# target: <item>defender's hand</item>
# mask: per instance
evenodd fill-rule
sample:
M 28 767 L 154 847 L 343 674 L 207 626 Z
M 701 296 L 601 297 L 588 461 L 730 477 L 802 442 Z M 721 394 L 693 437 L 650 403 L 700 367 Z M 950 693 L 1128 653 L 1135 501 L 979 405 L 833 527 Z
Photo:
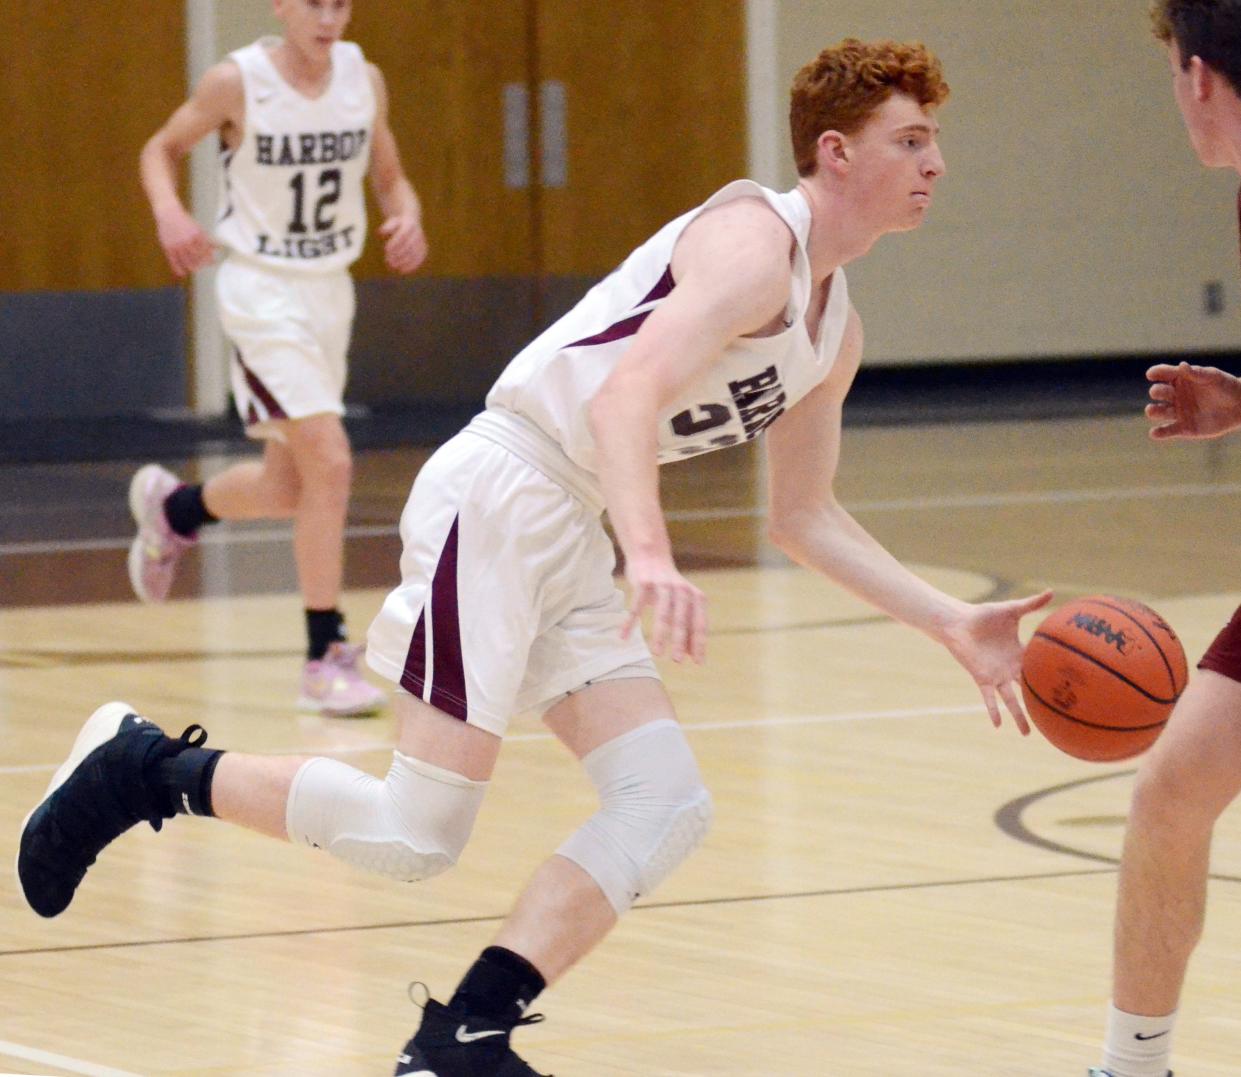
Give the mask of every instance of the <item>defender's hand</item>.
M 1241 426 L 1241 380 L 1217 368 L 1197 366 L 1182 361 L 1179 365 L 1158 364 L 1147 370 L 1151 403 L 1146 406 L 1145 415 L 1152 424 L 1149 434 L 1154 439 L 1180 438 L 1201 439 L 1219 436 Z

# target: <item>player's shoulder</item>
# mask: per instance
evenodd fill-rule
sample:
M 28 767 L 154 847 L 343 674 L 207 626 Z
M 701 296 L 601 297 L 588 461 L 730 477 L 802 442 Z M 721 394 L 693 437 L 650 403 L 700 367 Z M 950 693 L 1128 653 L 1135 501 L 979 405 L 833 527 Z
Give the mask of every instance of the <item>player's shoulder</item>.
M 708 205 L 687 227 L 683 237 L 687 248 L 713 252 L 724 246 L 734 250 L 744 250 L 747 257 L 766 263 L 787 267 L 795 238 L 788 222 L 758 191 L 751 193 L 741 193 L 722 202 Z
M 240 94 L 244 93 L 244 77 L 239 63 L 230 54 L 209 67 L 200 78 L 195 93 L 201 96 Z
M 792 233 L 789 224 L 757 188 L 752 191 L 741 190 L 722 201 L 707 204 L 696 220 L 713 228 L 726 229 L 741 228 L 758 235 L 784 236 Z

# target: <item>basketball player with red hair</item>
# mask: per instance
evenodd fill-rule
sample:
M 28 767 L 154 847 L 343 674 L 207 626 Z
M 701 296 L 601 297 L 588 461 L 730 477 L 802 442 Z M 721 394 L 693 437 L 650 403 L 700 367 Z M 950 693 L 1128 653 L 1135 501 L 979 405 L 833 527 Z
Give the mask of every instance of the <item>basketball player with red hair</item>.
M 792 86 L 791 126 L 800 182 L 786 193 L 738 180 L 660 230 L 510 362 L 488 396 L 486 410 L 425 463 L 402 518 L 402 577 L 369 630 L 368 662 L 397 685 L 398 746 L 385 781 L 326 758 L 276 758 L 210 751 L 193 733 L 174 740 L 118 702 L 97 710 L 23 831 L 18 871 L 24 898 L 45 917 L 63 912 L 96 853 L 139 819 L 159 824 L 176 813 L 211 814 L 279 838 L 324 850 L 355 866 L 414 882 L 452 867 L 469 837 L 512 714 L 533 708 L 576 757 L 599 793 L 600 809 L 538 867 L 512 912 L 446 1003 L 428 1000 L 420 1027 L 398 1060 L 396 1074 L 426 1077 L 531 1077 L 535 1072 L 509 1044 L 536 996 L 602 940 L 636 899 L 646 896 L 700 845 L 711 821 L 711 800 L 651 657 L 706 659 L 706 596 L 678 570 L 661 506 L 657 465 L 768 435 L 770 534 L 787 554 L 944 645 L 974 679 L 996 727 L 1005 706 L 1023 733 L 1029 728 L 1014 687 L 1021 660 L 1018 621 L 1051 597 L 973 604 L 945 594 L 906 569 L 852 518 L 834 496 L 844 401 L 861 359 L 862 331 L 842 269 L 886 234 L 919 226 L 945 169 L 934 111 L 948 93 L 938 61 L 922 46 L 848 40 L 811 60 Z M 600 520 L 605 507 L 624 555 L 630 605 L 613 582 L 614 550 Z M 650 614 L 650 648 L 637 622 Z

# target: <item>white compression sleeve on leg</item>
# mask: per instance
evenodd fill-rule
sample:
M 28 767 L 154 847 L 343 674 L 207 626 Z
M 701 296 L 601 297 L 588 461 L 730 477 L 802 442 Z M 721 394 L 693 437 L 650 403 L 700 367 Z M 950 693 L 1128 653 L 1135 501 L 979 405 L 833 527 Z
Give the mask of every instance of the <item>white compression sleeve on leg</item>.
M 358 867 L 403 881 L 415 881 L 437 875 L 455 864 L 468 839 L 488 784 L 395 752 L 393 762 L 384 782 L 343 763 L 322 757 L 308 760 L 294 778 L 286 811 L 286 824 L 290 841 L 321 848 Z
M 581 763 L 600 795 L 601 809 L 562 844 L 556 852 L 578 864 L 594 879 L 619 915 L 628 909 L 636 899 L 650 892 L 696 849 L 706 835 L 712 816 L 711 796 L 703 784 L 693 754 L 678 724 L 668 718 L 646 724 L 607 742 L 585 756 Z

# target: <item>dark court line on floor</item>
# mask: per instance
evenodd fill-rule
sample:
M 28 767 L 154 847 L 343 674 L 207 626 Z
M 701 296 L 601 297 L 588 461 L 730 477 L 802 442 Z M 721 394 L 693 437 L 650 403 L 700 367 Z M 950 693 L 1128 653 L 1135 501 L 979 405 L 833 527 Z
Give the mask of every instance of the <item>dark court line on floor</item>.
M 277 931 L 194 936 L 61 946 L 0 950 L 0 958 L 78 952 L 96 952 L 193 943 L 244 941 L 402 929 L 433 928 L 502 922 L 508 913 L 416 921 L 406 921 Z M 1114 874 L 1115 868 L 1095 868 L 1070 871 L 992 876 L 778 893 L 638 904 L 632 909 L 633 913 L 827 897 L 842 897 L 980 885 L 1048 880 Z

